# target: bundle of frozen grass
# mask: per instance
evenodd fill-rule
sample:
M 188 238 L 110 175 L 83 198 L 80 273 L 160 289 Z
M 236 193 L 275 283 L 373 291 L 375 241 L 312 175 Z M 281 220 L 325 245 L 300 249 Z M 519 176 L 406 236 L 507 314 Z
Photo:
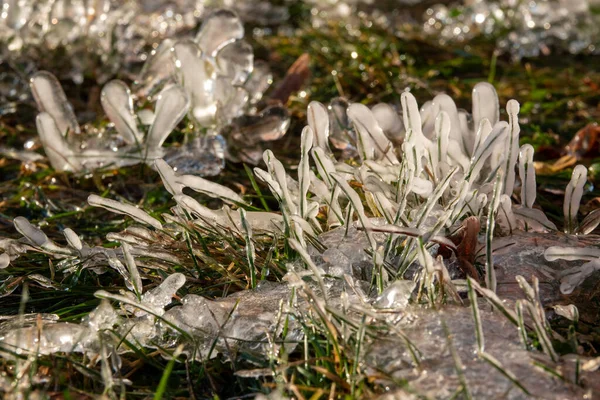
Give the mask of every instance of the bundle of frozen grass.
M 244 28 L 237 14 L 228 10 L 216 10 L 205 19 L 194 40 L 164 40 L 146 63 L 134 85 L 133 95 L 125 83 L 119 80 L 111 80 L 102 89 L 101 102 L 110 123 L 99 126 L 89 124 L 81 128 L 58 80 L 49 72 L 41 71 L 32 76 L 30 85 L 40 113 L 37 118 L 38 133 L 51 165 L 58 171 L 84 172 L 108 166 L 123 166 L 144 162 L 151 164 L 158 158 L 164 158 L 181 172 L 203 175 L 217 175 L 223 167 L 226 153 L 237 161 L 255 162 L 262 152 L 261 142 L 279 139 L 284 135 L 289 125 L 288 110 L 280 104 L 257 105 L 272 82 L 272 76 L 267 65 L 259 61 L 255 62 L 252 48 L 244 39 Z M 178 146 L 162 147 L 166 140 L 186 116 L 187 143 Z M 154 102 L 154 112 L 146 108 L 149 102 Z M 243 149 L 235 149 L 235 143 L 244 143 Z M 231 143 L 226 149 L 226 139 Z
M 550 398 L 581 395 L 582 389 L 555 379 L 556 367 L 569 361 L 558 356 L 552 341 L 565 341 L 549 326 L 542 303 L 554 306 L 557 298 L 576 289 L 597 270 L 598 249 L 582 248 L 586 237 L 600 222 L 596 211 L 577 224 L 577 216 L 586 178 L 585 167 L 576 167 L 565 194 L 565 232 L 562 236 L 539 208 L 534 208 L 536 190 L 533 150 L 528 144 L 519 149 L 518 103 L 512 99 L 506 106 L 508 121 L 500 121 L 499 102 L 493 86 L 482 82 L 474 87 L 472 117 L 459 109 L 448 95 L 439 95 L 419 108 L 412 94 L 403 92 L 401 116 L 385 105 L 374 111 L 358 103 L 352 104 L 341 114 L 313 101 L 308 108 L 308 126 L 303 129 L 297 179 L 292 178 L 270 150 L 263 153 L 266 169 L 254 168 L 255 176 L 266 184 L 279 205 L 279 212 L 258 211 L 232 190 L 199 177 L 179 174 L 161 159 L 154 164 L 176 204 L 160 221 L 134 206 L 91 195 L 88 204 L 130 216 L 140 225 L 109 236 L 123 245 L 117 250 L 86 247 L 72 231 L 65 231 L 68 247 L 60 247 L 21 217 L 14 221 L 24 240 L 1 242 L 5 268 L 24 251 L 42 251 L 61 259 L 65 274 L 75 264 L 82 268 L 112 268 L 123 276 L 127 289 L 118 294 L 100 290 L 95 295 L 120 305 L 116 312 L 105 303 L 71 335 L 93 331 L 85 343 L 70 339 L 74 351 L 94 352 L 111 341 L 98 339 L 108 331 L 116 338 L 108 351 L 127 352 L 124 342 L 165 349 L 177 349 L 193 359 L 206 359 L 221 351 L 234 359 L 239 350 L 282 362 L 277 356 L 308 344 L 301 339 L 316 332 L 344 343 L 355 361 L 388 377 L 380 382 L 408 381 L 418 392 L 444 399 L 459 389 L 477 396 L 494 396 L 514 389 L 518 399 L 531 395 Z M 247 277 L 249 289 L 215 300 L 189 293 L 176 305 L 171 305 L 173 295 L 185 285 L 186 277 L 199 278 L 197 268 L 184 265 L 219 265 L 209 249 L 238 256 L 236 263 Z M 67 351 L 46 334 L 43 351 L 34 339 L 36 327 L 29 326 L 17 335 L 3 329 L 3 344 L 23 352 Z M 152 266 L 138 263 L 151 258 L 165 268 L 174 263 L 184 267 L 147 292 L 142 281 L 152 273 Z M 351 163 L 339 162 L 330 148 L 330 139 L 338 147 L 355 149 L 359 158 Z M 184 187 L 224 202 L 222 209 L 210 209 L 186 193 Z M 414 368 L 427 358 L 438 360 L 438 369 L 415 374 Z M 589 260 L 582 267 L 545 263 L 546 259 Z M 534 356 L 550 374 L 534 368 L 526 350 L 537 348 L 544 353 Z M 491 305 L 495 312 L 479 310 L 477 292 Z M 575 306 L 559 308 L 561 315 L 578 318 Z M 64 326 L 48 317 L 47 325 L 64 335 Z M 512 200 L 518 172 L 521 190 L 516 205 Z M 428 327 L 431 336 L 419 334 L 418 321 Z M 339 129 L 340 116 L 352 122 L 348 129 Z M 281 254 L 277 271 L 272 260 L 274 253 Z M 384 335 L 397 351 L 381 345 Z M 472 309 L 461 306 L 468 292 Z M 523 292 L 508 291 L 517 281 Z M 94 322 L 100 312 L 105 315 L 102 325 Z M 440 386 L 438 376 L 453 377 Z M 480 246 L 479 226 L 486 227 Z M 494 339 L 484 348 L 484 335 Z M 390 137 L 403 143 L 395 148 Z M 489 380 L 478 379 L 483 370 Z M 529 282 L 520 275 L 533 274 Z M 156 254 L 158 247 L 169 257 Z M 469 360 L 466 369 L 460 360 Z

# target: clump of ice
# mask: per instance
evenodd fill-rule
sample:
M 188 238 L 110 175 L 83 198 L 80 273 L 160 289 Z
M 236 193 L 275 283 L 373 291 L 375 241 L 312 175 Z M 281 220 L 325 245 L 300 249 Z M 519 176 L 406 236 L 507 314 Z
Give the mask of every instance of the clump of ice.
M 242 143 L 246 151 L 237 153 L 236 160 L 256 162 L 255 152 L 262 152 L 261 142 L 279 139 L 289 127 L 289 114 L 285 107 L 276 104 L 256 112 L 257 104 L 272 81 L 272 77 L 266 65 L 255 61 L 252 48 L 244 39 L 244 29 L 241 21 L 233 11 L 217 10 L 206 17 L 195 39 L 165 40 L 148 60 L 134 84 L 133 93 L 124 82 L 117 80 L 110 81 L 102 88 L 101 103 L 110 123 L 106 128 L 80 126 L 61 86 L 53 75 L 45 71 L 37 72 L 31 79 L 30 85 L 40 113 L 36 121 L 39 135 L 49 161 L 56 170 L 80 172 L 112 165 L 123 166 L 144 162 L 152 165 L 155 159 L 163 158 L 179 171 L 190 174 L 215 175 L 223 168 L 227 149 L 226 138 L 231 137 L 230 145 Z M 184 130 L 190 139 L 188 143 L 167 148 L 163 146 L 168 137 L 185 118 L 189 125 Z M 154 103 L 154 111 L 139 107 L 148 101 Z

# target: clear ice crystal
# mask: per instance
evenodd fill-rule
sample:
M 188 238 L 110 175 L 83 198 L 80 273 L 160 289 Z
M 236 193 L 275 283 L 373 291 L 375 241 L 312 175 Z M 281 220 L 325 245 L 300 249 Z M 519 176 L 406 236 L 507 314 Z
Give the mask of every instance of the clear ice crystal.
M 402 310 L 406 308 L 413 292 L 416 286 L 416 281 L 399 280 L 390 284 L 380 296 L 376 300 L 374 304 L 377 308 L 398 310 Z

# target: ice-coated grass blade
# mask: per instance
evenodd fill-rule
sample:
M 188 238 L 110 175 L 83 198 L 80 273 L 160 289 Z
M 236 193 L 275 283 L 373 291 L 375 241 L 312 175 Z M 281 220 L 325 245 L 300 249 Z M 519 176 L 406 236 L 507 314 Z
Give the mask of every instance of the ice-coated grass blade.
M 546 331 L 546 329 L 543 322 L 540 318 L 535 306 L 530 302 L 525 302 L 524 305 L 528 311 L 533 320 L 534 324 L 534 328 L 543 351 L 551 358 L 553 362 L 557 362 L 558 356 L 555 351 L 553 347 L 552 342 Z
M 115 213 L 127 215 L 134 219 L 135 221 L 153 226 L 155 229 L 162 230 L 162 225 L 159 221 L 140 209 L 134 206 L 126 204 L 110 199 L 103 198 L 97 195 L 93 194 L 88 197 L 88 202 L 91 206 L 104 208 Z
M 312 260 L 310 256 L 302 244 L 298 241 L 294 239 L 289 240 L 290 245 L 300 256 L 309 269 L 310 269 L 318 283 L 321 290 L 324 301 L 327 303 L 327 289 L 324 282 L 322 277 L 322 273 L 316 265 Z
M 509 196 L 512 196 L 515 179 L 515 168 L 519 151 L 519 141 L 520 127 L 518 121 L 518 115 L 520 107 L 518 102 L 514 100 L 509 100 L 506 106 L 506 109 L 509 116 L 509 130 L 506 142 L 505 151 L 504 178 L 503 189 L 503 193 Z
M 531 396 L 528 390 L 523 386 L 515 375 L 511 371 L 507 369 L 494 357 L 490 354 L 485 352 L 481 352 L 477 355 L 482 359 L 493 367 L 504 376 L 508 379 L 526 395 Z
M 464 366 L 456 349 L 454 345 L 452 340 L 452 336 L 445 321 L 440 312 L 441 325 L 442 325 L 448 347 L 454 363 L 455 370 L 457 374 L 458 378 L 461 383 L 462 387 L 462 391 L 466 400 L 471 400 L 472 398 L 464 372 Z
M 511 323 L 518 327 L 518 318 L 514 311 L 507 308 L 504 303 L 494 292 L 489 289 L 481 287 L 475 280 L 471 280 L 471 284 L 475 290 L 479 293 L 493 306 L 501 312 L 504 316 L 508 318 Z
M 126 266 L 127 266 L 130 277 L 136 297 L 140 300 L 142 295 L 143 289 L 142 283 L 138 268 L 133 257 L 131 253 L 131 247 L 129 244 L 122 242 L 122 248 Z
M 122 80 L 112 80 L 103 86 L 101 94 L 101 104 L 107 116 L 114 125 L 116 130 L 120 134 L 124 141 L 130 144 L 140 144 L 143 139 L 143 135 L 138 131 L 137 124 L 137 120 L 133 106 L 133 102 L 129 88 Z
M 314 136 L 313 131 L 310 126 L 306 126 L 302 131 L 301 142 L 301 158 L 298 167 L 298 174 L 300 190 L 299 196 L 300 206 L 300 216 L 306 219 L 308 211 L 308 203 L 307 196 L 310 184 L 310 176 L 309 153 L 313 143 L 313 138 Z
M 544 228 L 549 231 L 556 231 L 557 229 L 556 225 L 550 221 L 547 217 L 541 210 L 533 208 L 521 207 L 513 207 L 513 212 L 517 218 L 522 220 L 529 225 L 536 225 Z
M 170 194 L 174 196 L 182 193 L 182 191 L 185 186 L 177 181 L 179 175 L 162 159 L 156 159 L 154 162 L 155 167 L 159 174 L 165 188 Z
M 485 276 L 486 287 L 494 292 L 496 291 L 496 278 L 493 261 L 493 255 L 492 244 L 495 222 L 495 216 L 500 203 L 502 188 L 502 174 L 499 174 L 494 185 L 492 199 L 489 205 L 486 227 L 486 253 Z
M 497 149 L 499 145 L 503 143 L 509 130 L 509 126 L 506 122 L 502 121 L 496 124 L 491 132 L 484 142 L 478 148 L 471 159 L 469 170 L 464 178 L 470 182 L 475 182 L 486 161 Z
M 585 235 L 589 234 L 597 228 L 600 223 L 600 209 L 595 209 L 588 214 L 581 223 L 576 232 Z
M 319 102 L 313 101 L 309 103 L 307 110 L 307 117 L 308 125 L 311 127 L 314 134 L 314 138 L 313 147 L 318 147 L 330 154 L 329 143 L 329 125 L 330 127 L 329 115 L 326 107 Z
M 71 105 L 68 101 L 64 91 L 58 80 L 52 73 L 45 71 L 38 71 L 30 78 L 30 87 L 38 108 L 41 113 L 48 113 L 55 122 L 59 132 L 63 137 L 70 133 L 78 135 L 81 131 Z
M 246 247 L 245 245 L 247 259 L 250 271 L 250 284 L 251 288 L 256 288 L 256 281 L 257 273 L 256 275 L 255 256 L 256 258 L 254 245 L 252 241 L 252 231 L 250 226 L 246 218 L 246 213 L 244 209 L 240 208 L 239 210 L 241 223 L 244 234 L 244 238 L 246 242 Z
M 155 400 L 161 400 L 166 392 L 169 378 L 174 368 L 177 359 L 183 350 L 183 345 L 179 345 L 174 352 L 165 369 L 164 370 L 160 380 L 153 398 Z
M 528 208 L 532 208 L 536 198 L 536 177 L 534 164 L 533 162 L 534 150 L 533 146 L 529 144 L 526 144 L 521 147 L 519 154 L 519 173 L 521 181 L 521 204 Z
M 529 350 L 529 340 L 527 330 L 525 323 L 523 310 L 525 301 L 519 298 L 516 302 L 515 307 L 518 325 L 519 337 L 525 349 Z
M 587 180 L 587 168 L 582 165 L 577 165 L 573 171 L 571 179 L 565 190 L 563 209 L 565 224 L 565 233 L 574 233 L 577 223 L 577 215 L 583 193 L 583 188 Z
M 569 261 L 584 260 L 591 261 L 600 258 L 600 249 L 591 247 L 583 247 L 581 248 L 569 247 L 551 246 L 545 250 L 544 255 L 545 259 L 549 261 L 555 261 L 561 259 Z
M 475 327 L 475 331 L 478 348 L 478 352 L 483 352 L 485 348 L 485 344 L 482 324 L 479 310 L 477 302 L 477 295 L 475 291 L 471 282 L 473 278 L 467 277 L 468 296 L 470 301 L 474 322 Z

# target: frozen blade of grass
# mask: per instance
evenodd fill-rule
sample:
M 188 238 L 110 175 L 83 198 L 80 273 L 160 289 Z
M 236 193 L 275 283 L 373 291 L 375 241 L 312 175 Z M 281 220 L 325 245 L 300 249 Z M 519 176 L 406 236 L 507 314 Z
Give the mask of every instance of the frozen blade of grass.
M 541 210 L 533 208 L 519 207 L 513 207 L 513 213 L 520 219 L 524 221 L 529 225 L 533 226 L 537 225 L 549 231 L 556 231 L 557 229 L 556 225 L 550 221 L 547 217 Z
M 195 191 L 206 195 L 210 197 L 220 199 L 227 203 L 235 205 L 245 205 L 246 203 L 237 193 L 227 187 L 197 176 L 191 175 L 182 175 L 176 178 L 176 182 Z
M 121 137 L 129 144 L 135 144 L 139 145 L 143 140 L 143 136 L 139 131 L 137 125 L 138 124 L 137 117 L 133 109 L 133 103 L 130 90 L 126 83 L 118 79 L 114 79 L 106 83 L 102 89 L 100 98 L 102 107 L 108 119 L 114 124 L 115 128 Z
M 507 369 L 494 357 L 490 354 L 485 352 L 479 352 L 479 357 L 485 361 L 513 383 L 517 387 L 527 396 L 531 396 L 528 390 L 523 386 L 515 375 L 511 371 Z
M 512 203 L 510 197 L 506 194 L 502 194 L 501 196 L 498 214 L 499 223 L 502 225 L 505 224 L 508 229 L 510 234 L 518 228 L 517 225 L 516 219 L 512 210 Z
M 468 295 L 472 310 L 475 327 L 476 338 L 479 352 L 483 352 L 485 348 L 485 344 L 482 324 L 479 310 L 477 302 L 477 295 L 474 290 L 471 282 L 472 278 L 467 276 Z
M 518 102 L 515 100 L 509 100 L 506 106 L 506 110 L 509 116 L 509 130 L 505 149 L 506 155 L 504 169 L 504 182 L 503 186 L 504 188 L 503 193 L 510 197 L 513 193 L 515 178 L 515 166 L 517 162 L 517 158 L 519 151 L 519 140 L 520 128 L 518 120 L 518 115 L 520 107 Z
M 571 294 L 575 288 L 582 284 L 585 280 L 595 272 L 600 270 L 600 259 L 596 259 L 579 266 L 575 267 L 562 272 L 560 290 L 562 294 Z
M 104 395 L 111 394 L 113 395 L 108 397 L 114 397 L 114 393 L 112 389 L 115 384 L 110 368 L 107 355 L 106 346 L 101 342 L 100 356 L 101 360 L 101 375 L 104 386 Z
M 246 253 L 249 267 L 250 271 L 250 285 L 252 289 L 256 288 L 256 276 L 257 278 L 255 263 L 255 249 L 254 245 L 252 241 L 252 231 L 250 226 L 246 218 L 246 213 L 244 209 L 240 208 L 239 210 L 241 223 L 244 234 L 244 238 L 246 242 Z
M 579 320 L 579 312 L 576 306 L 572 304 L 568 304 L 570 305 L 554 305 L 553 308 L 557 314 L 569 320 L 574 322 L 576 324 Z
M 194 214 L 209 224 L 214 225 L 219 222 L 223 222 L 224 218 L 223 218 L 212 210 L 202 205 L 191 197 L 183 194 L 173 196 L 178 205 L 191 214 Z
M 574 233 L 577 223 L 577 215 L 583 193 L 583 188 L 587 180 L 587 168 L 582 165 L 577 165 L 573 170 L 571 179 L 565 190 L 563 210 L 565 221 L 565 233 Z
M 371 110 L 365 105 L 358 103 L 353 103 L 348 109 L 348 115 L 354 125 L 359 137 L 359 144 L 366 146 L 373 146 L 373 152 L 367 148 L 361 150 L 366 154 L 373 154 L 377 159 L 381 159 L 391 164 L 397 164 L 399 163 L 394 153 L 394 148 L 392 144 L 383 132 Z M 372 158 L 366 158 L 363 160 L 368 160 Z M 370 140 L 366 138 L 368 136 Z
M 315 101 L 311 101 L 307 108 L 307 119 L 308 123 L 315 135 L 313 145 L 313 147 L 317 147 L 328 153 L 332 152 L 329 147 L 329 115 L 326 107 L 322 103 Z
M 589 247 L 580 248 L 570 247 L 551 246 L 545 250 L 544 255 L 545 259 L 549 261 L 554 261 L 560 259 L 569 261 L 584 260 L 591 261 L 600 258 L 600 249 Z
M 106 199 L 94 194 L 93 194 L 88 197 L 88 202 L 91 206 L 104 208 L 112 212 L 129 216 L 135 220 L 135 221 L 153 226 L 156 230 L 162 230 L 162 223 L 137 207 L 119 202 L 111 199 Z
M 405 227 L 394 225 L 383 225 L 381 226 L 371 226 L 365 229 L 374 232 L 379 232 L 396 234 L 405 236 L 416 237 L 422 236 L 425 233 L 417 228 Z
M 360 223 L 365 232 L 373 253 L 373 258 L 374 268 L 376 272 L 375 275 L 378 293 L 382 293 L 384 286 L 383 261 L 383 255 L 377 248 L 377 243 L 370 230 L 368 229 L 372 227 L 371 221 L 366 216 L 362 202 L 357 192 L 351 188 L 347 181 L 340 175 L 336 173 L 330 175 L 340 188 L 347 196 L 358 217 Z
M 274 196 L 277 201 L 279 202 L 283 201 L 283 194 L 280 186 L 278 182 L 266 171 L 257 167 L 255 167 L 253 171 L 256 176 L 262 181 L 268 185 L 269 189 Z
M 472 154 L 475 154 L 480 147 L 485 141 L 491 132 L 492 132 L 493 128 L 490 122 L 487 118 L 481 120 L 476 133 L 474 146 L 473 147 Z
M 471 400 L 472 398 L 464 372 L 464 367 L 459 355 L 454 346 L 451 332 L 450 332 L 446 323 L 440 313 L 441 324 L 443 328 L 447 344 L 454 362 L 455 370 L 461 383 L 463 390 L 462 390 L 464 395 L 467 400 Z
M 301 228 L 304 233 L 311 236 L 316 238 L 318 236 L 317 235 L 312 227 L 308 222 L 297 215 L 293 215 L 290 220 L 293 221 Z
M 366 216 L 362 202 L 357 192 L 353 189 L 350 186 L 347 182 L 342 176 L 337 173 L 334 173 L 330 175 L 332 178 L 346 195 L 350 201 L 359 219 L 360 223 L 365 231 L 370 244 L 373 250 L 377 249 L 376 248 L 376 242 L 371 233 L 370 234 L 370 229 L 372 225 L 370 221 Z
M 17 217 L 12 221 L 17 231 L 35 245 L 35 246 L 42 247 L 49 244 L 50 240 L 42 230 L 34 226 L 24 217 Z
M 245 164 L 243 164 L 244 168 L 245 171 L 250 181 L 253 188 L 257 194 L 262 205 L 265 211 L 270 211 L 270 209 L 259 187 L 253 174 L 251 169 Z
M 558 362 L 558 356 L 555 351 L 553 347 L 552 343 L 547 333 L 543 322 L 540 318 L 538 311 L 535 306 L 535 305 L 530 302 L 523 302 L 533 320 L 536 333 L 543 350 L 552 360 L 554 362 Z
M 309 152 L 312 146 L 314 134 L 310 126 L 306 126 L 302 131 L 301 142 L 301 158 L 298 167 L 298 174 L 300 190 L 299 196 L 300 198 L 300 216 L 305 219 L 307 218 L 308 204 L 307 196 L 310 184 L 310 175 Z
M 494 86 L 487 82 L 479 82 L 474 87 L 472 91 L 473 113 L 474 126 L 478 127 L 481 120 L 485 118 L 489 120 L 493 127 L 499 119 L 500 111 L 500 108 L 497 94 Z
M 107 250 L 103 252 L 107 258 L 109 266 L 117 271 L 123 278 L 125 282 L 125 285 L 129 290 L 134 291 L 134 285 L 131 279 L 130 274 L 126 268 L 122 263 L 116 256 L 115 252 L 111 250 Z
M 584 219 L 578 228 L 576 232 L 585 235 L 589 234 L 597 228 L 600 223 L 600 209 L 595 209 L 588 214 Z
M 533 145 L 526 144 L 521 147 L 519 154 L 519 173 L 521 181 L 521 204 L 528 208 L 532 208 L 536 198 L 536 177 L 534 163 L 533 161 L 534 151 Z
M 315 163 L 318 172 L 321 177 L 331 190 L 335 183 L 329 175 L 336 172 L 335 166 L 333 162 L 325 153 L 322 148 L 314 148 L 311 150 L 311 154 Z
M 446 162 L 447 158 L 447 151 L 449 139 L 451 128 L 450 118 L 447 112 L 441 111 L 436 118 L 435 122 L 436 142 L 436 150 L 437 156 L 436 158 L 438 163 L 442 162 Z
M 135 262 L 134 258 L 131 253 L 131 246 L 126 243 L 122 243 L 122 248 L 126 266 L 127 266 L 133 287 L 136 296 L 140 301 L 143 288 L 142 283 L 138 268 Z
M 454 176 L 458 170 L 458 167 L 453 167 L 447 174 L 442 181 L 438 184 L 433 192 L 429 197 L 418 218 L 415 226 L 420 227 L 422 223 L 426 220 L 434 206 L 436 205 L 438 201 L 443 195 L 450 184 Z
M 503 301 L 492 291 L 489 289 L 481 287 L 475 280 L 471 280 L 470 282 L 474 289 L 479 293 L 493 306 L 497 309 L 511 321 L 514 325 L 518 327 L 518 319 L 516 314 L 505 306 Z
M 363 105 L 352 104 L 348 109 L 348 116 L 353 122 L 357 135 L 357 148 L 361 161 L 371 160 L 375 159 L 376 149 L 374 141 L 367 128 L 361 120 L 361 115 L 365 111 L 357 106 L 367 107 Z
M 73 171 L 77 172 L 82 170 L 82 166 L 74 155 L 66 140 L 63 135 L 59 130 L 53 117 L 45 111 L 36 116 L 36 125 L 39 136 L 49 161 L 53 168 L 57 171 Z
M 104 290 L 99 290 L 94 293 L 94 296 L 101 299 L 105 299 L 117 301 L 123 304 L 129 305 L 139 309 L 140 310 L 148 313 L 156 317 L 160 317 L 164 314 L 164 310 L 160 308 L 137 301 L 134 301 L 128 297 L 121 295 L 111 293 Z
M 366 325 L 366 315 L 363 315 L 358 331 L 356 333 L 356 345 L 354 357 L 355 357 L 355 361 L 352 365 L 351 380 L 351 395 L 354 396 L 356 388 L 358 373 L 358 369 L 361 349 L 365 334 Z
M 279 185 L 281 196 L 282 196 L 283 204 L 289 210 L 290 214 L 297 214 L 297 207 L 288 189 L 287 182 L 287 175 L 283 165 L 274 155 L 271 150 L 266 150 L 263 155 L 263 158 L 271 175 Z
M 154 162 L 155 167 L 158 172 L 160 176 L 164 186 L 169 193 L 175 196 L 176 195 L 181 194 L 184 187 L 185 186 L 177 181 L 178 174 L 162 159 L 156 159 Z
M 515 306 L 518 324 L 519 337 L 525 349 L 529 350 L 529 340 L 525 323 L 523 310 L 525 301 L 519 298 L 516 302 Z
M 495 217 L 500 201 L 500 195 L 502 191 L 502 174 L 499 174 L 494 185 L 492 199 L 489 205 L 488 214 L 486 225 L 486 262 L 485 267 L 486 271 L 485 278 L 487 288 L 495 292 L 496 290 L 496 277 L 493 262 L 493 255 L 492 244 L 495 221 Z
M 298 253 L 304 262 L 308 267 L 317 281 L 322 292 L 322 295 L 325 302 L 327 305 L 328 296 L 326 287 L 322 277 L 322 271 L 314 263 L 305 248 L 300 242 L 294 239 L 289 239 L 289 243 L 292 248 Z
M 507 134 L 508 134 L 509 128 L 508 124 L 503 121 L 499 121 L 494 127 L 492 131 L 481 146 L 477 150 L 471 159 L 468 173 L 466 175 L 465 179 L 471 182 L 475 181 L 484 165 L 485 161 L 489 158 L 499 145 L 503 143 Z
M 419 237 L 417 241 L 418 257 L 419 263 L 421 264 L 422 270 L 421 270 L 424 275 L 424 284 L 427 290 L 428 299 L 431 306 L 435 306 L 435 285 L 434 287 L 435 274 L 432 257 L 429 253 L 425 248 L 422 238 Z
M 422 122 L 418 105 L 414 95 L 408 92 L 402 92 L 401 99 L 403 121 L 407 134 L 407 138 L 414 137 L 414 141 L 422 145 L 427 142 L 427 141 L 422 132 Z
M 81 250 L 83 247 L 83 245 L 80 238 L 79 237 L 73 230 L 69 228 L 64 228 L 63 233 L 69 245 L 76 250 Z
M 447 113 L 449 120 L 450 132 L 449 137 L 449 141 L 456 143 L 458 147 L 463 148 L 463 140 L 471 142 L 468 137 L 463 137 L 463 134 L 461 130 L 458 109 L 453 99 L 449 95 L 442 93 L 434 97 L 433 102 L 438 105 L 441 112 Z M 469 155 L 472 148 L 469 148 Z
M 527 298 L 530 302 L 534 302 L 536 301 L 536 297 L 534 289 L 529 284 L 522 275 L 516 275 L 516 280 L 519 285 L 521 289 L 525 294 Z
M 32 224 L 25 218 L 21 216 L 14 218 L 13 222 L 15 229 L 35 246 L 54 254 L 67 255 L 71 255 L 72 251 L 67 248 L 62 248 L 49 239 L 43 231 Z
M 161 400 L 165 394 L 169 378 L 174 368 L 177 359 L 183 350 L 183 345 L 179 345 L 174 352 L 165 369 L 162 375 L 153 398 L 155 400 Z

